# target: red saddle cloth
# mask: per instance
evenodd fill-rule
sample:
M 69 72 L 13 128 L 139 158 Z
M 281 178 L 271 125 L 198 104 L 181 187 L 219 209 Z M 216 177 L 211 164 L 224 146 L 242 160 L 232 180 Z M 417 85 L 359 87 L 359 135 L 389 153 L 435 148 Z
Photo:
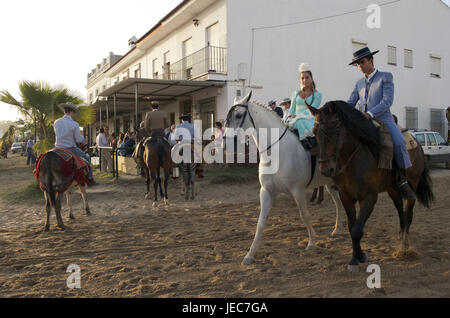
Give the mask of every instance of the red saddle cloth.
M 55 191 L 61 193 L 65 192 L 70 185 L 75 180 L 79 185 L 84 186 L 88 185 L 89 179 L 89 168 L 88 163 L 78 156 L 69 150 L 65 149 L 55 148 L 41 155 L 36 162 L 34 173 L 35 178 L 39 181 L 39 177 L 40 165 L 42 160 L 49 152 L 53 152 L 59 156 L 61 165 L 61 173 L 65 176 L 69 176 L 73 175 L 73 177 L 69 183 L 64 185 L 55 185 Z M 41 190 L 42 188 L 42 182 L 41 184 Z

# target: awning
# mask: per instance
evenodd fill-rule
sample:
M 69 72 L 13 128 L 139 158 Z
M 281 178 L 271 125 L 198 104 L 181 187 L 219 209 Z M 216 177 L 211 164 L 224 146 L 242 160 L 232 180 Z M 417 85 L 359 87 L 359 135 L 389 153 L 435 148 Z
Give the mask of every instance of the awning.
M 165 80 L 151 79 L 129 78 L 120 82 L 100 93 L 99 96 L 92 105 L 96 109 L 108 107 L 111 114 L 114 109 L 115 102 L 116 115 L 133 110 L 138 106 L 140 102 L 158 101 L 163 105 L 166 102 L 174 101 L 178 98 L 183 97 L 190 97 L 196 92 L 213 87 L 220 88 L 225 85 L 225 81 L 203 81 L 181 80 Z

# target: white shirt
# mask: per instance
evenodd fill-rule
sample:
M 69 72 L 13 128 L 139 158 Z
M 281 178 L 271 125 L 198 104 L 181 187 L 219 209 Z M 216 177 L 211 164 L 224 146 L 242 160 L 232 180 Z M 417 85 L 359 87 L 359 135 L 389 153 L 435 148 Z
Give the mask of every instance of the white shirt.
M 56 137 L 55 148 L 64 148 L 66 149 L 76 147 L 76 143 L 84 143 L 85 140 L 83 135 L 81 134 L 79 124 L 73 120 L 70 116 L 64 115 L 63 117 L 55 121 L 54 126 L 55 133 Z
M 110 147 L 110 146 L 106 137 L 104 134 L 105 133 L 99 133 L 96 139 L 97 146 L 102 147 Z

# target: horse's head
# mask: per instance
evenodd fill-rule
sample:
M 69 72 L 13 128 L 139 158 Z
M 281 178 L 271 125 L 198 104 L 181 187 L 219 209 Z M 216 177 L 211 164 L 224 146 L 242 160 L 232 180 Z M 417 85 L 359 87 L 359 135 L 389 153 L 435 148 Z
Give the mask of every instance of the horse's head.
M 253 127 L 251 116 L 248 109 L 252 93 L 251 91 L 248 95 L 241 100 L 235 100 L 234 106 L 232 106 L 228 113 L 227 118 L 225 124 L 225 131 L 228 128 L 238 129 L 241 128 L 245 130 L 248 128 Z
M 339 151 L 343 143 L 343 139 L 342 137 L 345 133 L 344 125 L 342 125 L 342 121 L 338 118 L 336 110 L 336 102 L 329 102 L 319 109 L 307 105 L 311 113 L 315 118 L 315 125 L 313 129 L 319 148 L 319 153 L 318 157 L 319 165 L 319 169 L 322 174 L 328 177 L 334 177 L 338 172 L 337 163 Z

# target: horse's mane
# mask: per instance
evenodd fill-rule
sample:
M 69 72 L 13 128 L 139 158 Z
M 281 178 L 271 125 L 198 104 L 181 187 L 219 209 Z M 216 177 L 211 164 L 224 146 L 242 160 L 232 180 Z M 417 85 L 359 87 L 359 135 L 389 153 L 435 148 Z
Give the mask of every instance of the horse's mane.
M 378 128 L 373 125 L 369 120 L 367 120 L 363 113 L 354 107 L 353 107 L 344 101 L 333 101 L 325 104 L 323 108 L 324 108 L 325 112 L 329 112 L 330 104 L 333 104 L 335 107 L 337 117 L 341 120 L 346 128 L 355 136 L 368 146 L 373 155 L 378 159 L 381 145 Z
M 283 121 L 281 117 L 274 111 L 268 105 L 262 104 L 258 102 L 252 102 L 253 105 L 258 106 L 258 109 L 262 109 L 264 111 L 270 116 L 271 116 L 275 119 L 276 118 L 279 122 L 285 126 L 287 125 L 283 122 Z

